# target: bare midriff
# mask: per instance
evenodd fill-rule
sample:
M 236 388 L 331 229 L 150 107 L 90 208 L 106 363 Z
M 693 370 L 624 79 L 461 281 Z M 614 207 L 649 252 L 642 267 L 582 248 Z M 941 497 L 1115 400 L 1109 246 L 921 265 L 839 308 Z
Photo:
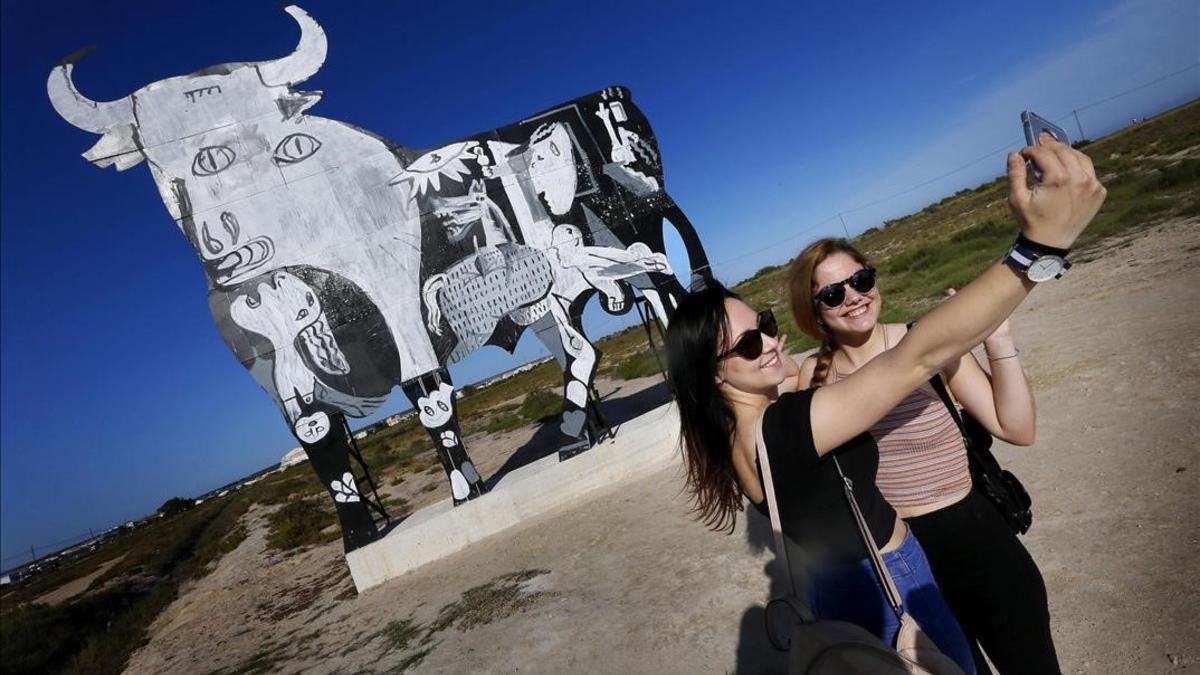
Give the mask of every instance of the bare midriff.
M 894 507 L 899 517 L 905 519 L 917 517 L 931 513 L 952 505 L 964 499 L 970 492 L 971 488 L 969 484 L 966 488 L 958 491 L 954 494 L 930 503 L 917 506 L 903 507 Z

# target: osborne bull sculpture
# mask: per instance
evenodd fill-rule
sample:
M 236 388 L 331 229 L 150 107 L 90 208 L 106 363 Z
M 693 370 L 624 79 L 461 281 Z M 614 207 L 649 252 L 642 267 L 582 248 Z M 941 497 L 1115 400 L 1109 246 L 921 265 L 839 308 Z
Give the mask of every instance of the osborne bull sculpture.
M 447 365 L 487 343 L 512 350 L 524 330 L 530 327 L 560 363 L 564 374 L 563 448 L 587 448 L 588 393 L 600 356 L 581 329 L 581 309 L 594 294 L 609 313 L 625 312 L 640 291 L 665 320 L 683 290 L 664 257 L 663 218 L 668 217 L 683 236 L 694 274 L 707 272 L 705 254 L 690 223 L 664 191 L 661 159 L 650 127 L 624 88 L 615 87 L 547 110 L 517 123 L 422 153 L 344 123 L 307 114 L 322 94 L 295 89 L 323 64 L 328 46 L 323 29 L 299 7 L 285 7 L 302 30 L 298 48 L 285 58 L 257 63 L 230 63 L 150 84 L 121 99 L 98 103 L 78 93 L 72 78 L 79 53 L 52 69 L 47 86 L 52 105 L 70 124 L 102 136 L 83 156 L 98 166 L 125 170 L 145 160 L 169 212 L 204 264 L 212 315 L 226 343 L 281 409 L 337 507 L 347 552 L 379 537 L 378 527 L 352 471 L 345 415 L 362 417 L 379 408 L 399 383 L 434 442 L 456 503 L 481 495 L 486 489 L 463 444 Z

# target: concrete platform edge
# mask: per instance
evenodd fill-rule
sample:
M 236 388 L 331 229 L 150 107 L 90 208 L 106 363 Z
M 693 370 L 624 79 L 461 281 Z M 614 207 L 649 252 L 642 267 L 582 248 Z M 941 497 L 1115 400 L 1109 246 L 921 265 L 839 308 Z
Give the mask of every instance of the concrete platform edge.
M 466 548 L 474 543 L 503 532 L 535 517 L 565 506 L 581 503 L 600 496 L 606 488 L 615 488 L 623 481 L 650 473 L 678 459 L 678 418 L 674 403 L 667 403 L 621 425 L 616 436 L 563 463 L 554 454 L 510 473 L 489 494 L 455 508 L 448 499 L 432 505 L 413 514 L 385 537 L 346 555 L 355 587 L 360 593 L 401 575 Z

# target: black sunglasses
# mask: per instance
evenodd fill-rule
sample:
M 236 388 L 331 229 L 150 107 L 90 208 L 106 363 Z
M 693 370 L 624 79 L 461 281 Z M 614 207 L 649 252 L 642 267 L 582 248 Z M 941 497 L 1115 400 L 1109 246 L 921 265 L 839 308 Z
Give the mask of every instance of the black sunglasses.
M 876 269 L 868 267 L 864 267 L 853 274 L 845 280 L 828 285 L 819 290 L 815 295 L 815 299 L 831 309 L 841 306 L 844 302 L 846 297 L 845 286 L 848 285 L 861 295 L 867 293 L 875 287 L 876 281 Z
M 762 338 L 764 334 L 773 338 L 778 336 L 778 325 L 772 311 L 768 309 L 761 312 L 757 315 L 757 328 L 744 332 L 733 347 L 719 355 L 717 359 L 722 360 L 736 353 L 743 358 L 749 360 L 757 359 L 763 353 L 763 342 Z

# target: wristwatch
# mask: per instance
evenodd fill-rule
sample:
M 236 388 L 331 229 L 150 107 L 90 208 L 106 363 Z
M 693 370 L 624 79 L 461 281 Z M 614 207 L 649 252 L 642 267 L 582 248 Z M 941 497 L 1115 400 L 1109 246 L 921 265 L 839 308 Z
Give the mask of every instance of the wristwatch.
M 1060 278 L 1070 269 L 1071 263 L 1065 258 L 1069 253 L 1069 249 L 1056 248 L 1032 241 L 1021 234 L 1005 256 L 1004 263 L 1036 283 Z

